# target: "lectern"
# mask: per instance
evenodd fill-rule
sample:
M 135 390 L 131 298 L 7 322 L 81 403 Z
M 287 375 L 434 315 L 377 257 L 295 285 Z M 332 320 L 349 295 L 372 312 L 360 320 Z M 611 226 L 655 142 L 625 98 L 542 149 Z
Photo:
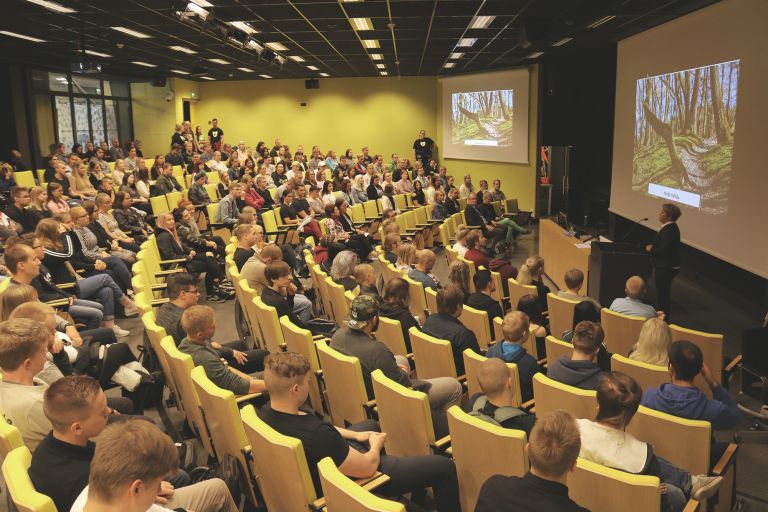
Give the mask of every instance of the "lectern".
M 650 257 L 642 248 L 630 243 L 599 242 L 595 241 L 591 243 L 591 251 L 589 259 L 588 295 L 596 299 L 605 307 L 609 307 L 615 298 L 625 296 L 625 284 L 627 279 L 635 274 L 647 279 L 651 272 Z

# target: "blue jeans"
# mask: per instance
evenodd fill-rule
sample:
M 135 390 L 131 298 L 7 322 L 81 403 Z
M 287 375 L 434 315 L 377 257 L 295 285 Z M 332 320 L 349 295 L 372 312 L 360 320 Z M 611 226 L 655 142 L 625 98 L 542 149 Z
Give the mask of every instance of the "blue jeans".
M 104 306 L 98 302 L 80 299 L 75 299 L 73 303 L 69 308 L 68 311 L 75 321 L 79 323 L 85 323 L 85 330 L 99 329 L 104 318 Z
M 301 294 L 296 294 L 294 297 L 294 302 L 293 311 L 304 323 L 308 323 L 312 319 L 313 315 L 313 306 L 311 301 L 305 296 Z
M 690 473 L 680 469 L 661 457 L 655 456 L 654 455 L 646 474 L 657 476 L 663 483 L 667 485 L 667 492 L 661 495 L 661 510 L 665 512 L 679 512 L 683 510 L 690 495 L 692 486 L 691 477 Z
M 98 274 L 78 281 L 79 297 L 85 299 L 95 298 L 103 307 L 104 316 L 102 316 L 104 321 L 114 320 L 115 302 L 120 300 L 124 295 L 122 291 L 111 277 L 106 274 Z

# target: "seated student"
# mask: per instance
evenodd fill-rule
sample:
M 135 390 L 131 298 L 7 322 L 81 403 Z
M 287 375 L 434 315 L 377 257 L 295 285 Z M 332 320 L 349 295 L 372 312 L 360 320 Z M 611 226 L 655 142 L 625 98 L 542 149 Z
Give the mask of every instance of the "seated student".
M 633 316 L 648 318 L 652 318 L 656 317 L 664 319 L 664 312 L 655 310 L 652 306 L 642 301 L 646 291 L 645 283 L 642 277 L 638 276 L 632 276 L 626 281 L 625 290 L 627 296 L 624 298 L 616 298 L 612 303 L 609 309 L 618 313 Z
M 479 354 L 480 350 L 475 334 L 463 325 L 458 318 L 463 310 L 463 293 L 459 288 L 453 285 L 448 285 L 437 292 L 437 302 L 438 312 L 430 314 L 427 318 L 422 329 L 425 333 L 434 337 L 450 341 L 452 348 L 457 375 L 461 376 L 465 373 L 462 352 L 468 348 Z
M 288 315 L 289 320 L 299 327 L 307 329 L 309 324 L 299 317 L 295 311 L 295 306 L 294 301 L 298 288 L 294 282 L 290 267 L 288 264 L 282 261 L 273 261 L 264 268 L 264 275 L 268 285 L 262 290 L 261 299 L 266 305 L 275 307 L 279 317 Z
M 525 263 L 520 268 L 516 280 L 519 284 L 536 286 L 537 290 L 537 296 L 539 300 L 541 311 L 548 311 L 547 295 L 551 290 L 543 282 L 543 276 L 545 272 L 545 262 L 543 258 L 537 254 L 526 259 Z
M 164 480 L 167 474 L 175 472 L 178 465 L 178 452 L 172 440 L 148 421 L 122 421 L 106 428 L 100 436 L 90 464 L 88 483 L 72 505 L 71 512 L 95 511 L 108 512 L 169 512 L 173 510 L 193 510 L 197 512 L 236 512 L 237 508 L 225 483 L 219 479 L 213 479 L 180 489 L 176 489 Z
M 681 512 L 690 498 L 701 501 L 715 494 L 722 483 L 723 477 L 695 476 L 674 466 L 669 462 L 653 453 L 653 447 L 633 437 L 626 429 L 639 407 L 642 391 L 638 383 L 631 377 L 619 372 L 610 372 L 603 375 L 597 387 L 597 413 L 595 421 L 584 419 L 576 420 L 579 427 L 581 440 L 580 457 L 599 464 L 630 473 L 657 476 L 662 482 L 661 509 L 670 512 Z
M 178 273 L 170 276 L 167 280 L 167 288 L 169 301 L 161 305 L 156 314 L 156 325 L 163 327 L 168 335 L 172 336 L 177 347 L 186 336 L 182 323 L 182 316 L 185 311 L 198 303 L 199 293 L 197 286 L 197 279 L 189 273 Z M 239 341 L 223 344 L 212 340 L 211 347 L 234 368 L 245 373 L 251 373 L 263 370 L 263 360 L 269 352 L 259 349 L 249 350 L 244 342 Z
M 258 226 L 255 224 L 240 224 L 235 229 L 233 235 L 237 238 L 238 243 L 233 256 L 238 271 L 242 271 L 244 265 L 255 253 L 253 246 L 256 241 L 256 231 Z
M 336 284 L 342 285 L 345 291 L 354 291 L 358 285 L 353 275 L 354 269 L 359 260 L 357 254 L 349 250 L 345 250 L 338 253 L 334 259 L 331 266 L 329 275 Z
M 410 297 L 410 289 L 407 282 L 401 278 L 392 278 L 386 282 L 383 290 L 382 303 L 380 309 L 380 316 L 399 321 L 402 330 L 407 353 L 412 353 L 409 328 L 414 327 L 421 331 L 421 323 L 427 319 L 422 312 L 419 320 L 409 311 Z
M 353 276 L 359 288 L 359 294 L 372 296 L 381 302 L 381 297 L 376 286 L 377 277 L 373 266 L 364 262 L 363 264 L 359 264 L 354 267 Z
M 282 434 L 297 438 L 302 442 L 310 473 L 317 495 L 323 495 L 316 464 L 325 457 L 331 457 L 342 473 L 352 478 L 366 478 L 379 471 L 390 477 L 390 481 L 375 490 L 376 494 L 393 497 L 432 486 L 438 512 L 456 512 L 460 511 L 457 479 L 454 464 L 451 460 L 441 456 L 424 456 L 398 457 L 381 454 L 387 434 L 369 430 L 379 428 L 375 421 L 367 421 L 345 429 L 325 423 L 320 417 L 300 411 L 299 407 L 306 402 L 309 391 L 309 380 L 313 378 L 308 361 L 303 355 L 290 352 L 269 355 L 265 361 L 265 378 L 271 402 L 262 407 L 259 414 L 262 420 Z
M 537 418 L 514 405 L 514 389 L 508 366 L 501 360 L 497 358 L 488 358 L 481 364 L 478 374 L 478 381 L 482 392 L 470 397 L 465 410 L 479 416 L 491 419 L 496 423 L 505 428 L 521 430 L 529 434 Z
M 579 388 L 589 390 L 595 390 L 602 375 L 603 371 L 596 361 L 597 356 L 604 338 L 604 331 L 600 325 L 590 321 L 583 321 L 575 326 L 572 343 L 574 347 L 571 357 L 563 356 L 559 359 L 550 363 L 548 367 L 547 376 L 554 380 Z
M 404 386 L 422 390 L 428 394 L 436 436 L 440 438 L 448 434 L 446 411 L 452 406 L 461 403 L 462 391 L 461 384 L 454 378 L 444 377 L 413 382 L 410 377 L 410 366 L 406 357 L 402 354 L 393 355 L 384 343 L 375 339 L 373 335 L 379 324 L 379 305 L 377 300 L 368 296 L 360 295 L 352 301 L 347 327 L 340 328 L 333 335 L 330 346 L 341 353 L 359 358 L 363 373 L 363 377 L 369 398 L 373 398 L 373 388 L 370 374 L 377 369 L 381 369 L 385 376 Z
M 518 367 L 522 402 L 527 402 L 533 398 L 533 387 L 532 380 L 534 375 L 542 371 L 535 358 L 529 354 L 523 346 L 530 339 L 530 323 L 526 314 L 519 311 L 510 311 L 504 318 L 502 324 L 502 333 L 504 338 L 502 342 L 496 343 L 489 348 L 486 354 L 487 358 L 498 358 L 508 363 L 515 363 Z
M 432 274 L 432 270 L 436 262 L 436 255 L 431 249 L 424 249 L 418 252 L 416 265 L 408 274 L 409 278 L 417 282 L 422 283 L 425 288 L 430 288 L 437 291 L 441 286 L 436 276 Z
M 382 243 L 382 247 L 384 254 L 386 260 L 393 265 L 395 265 L 397 261 L 397 255 L 395 251 L 400 244 L 401 243 L 399 234 L 393 233 L 385 235 L 384 239 Z
M 558 410 L 539 417 L 530 434 L 527 451 L 530 462 L 530 471 L 523 477 L 495 475 L 488 479 L 480 490 L 475 512 L 590 512 L 571 500 L 568 495 L 567 478 L 569 473 L 574 470 L 581 446 L 580 433 L 574 418 L 566 411 Z
M 730 393 L 720 384 L 703 361 L 703 355 L 699 347 L 690 341 L 679 340 L 672 343 L 669 350 L 669 370 L 671 381 L 658 387 L 645 390 L 641 404 L 652 409 L 692 420 L 701 420 L 710 422 L 713 430 L 726 430 L 734 427 L 743 421 L 744 417 Z M 700 372 L 712 392 L 713 397 L 710 401 L 705 394 L 693 384 L 694 379 Z
M 29 475 L 37 491 L 51 497 L 58 510 L 68 511 L 88 483 L 91 464 L 96 446 L 92 439 L 100 435 L 111 418 L 120 418 L 122 423 L 143 423 L 159 432 L 149 421 L 129 420 L 123 416 L 114 416 L 107 399 L 95 379 L 85 376 L 74 376 L 61 379 L 52 384 L 44 394 L 43 411 L 53 428 L 39 444 L 32 457 Z M 200 510 L 235 510 L 228 505 L 233 501 L 226 486 L 220 479 L 212 479 L 196 484 L 174 489 L 171 483 L 182 485 L 188 481 L 188 476 L 181 472 L 170 482 L 164 482 L 164 492 L 158 501 L 172 506 Z
M 480 230 L 473 230 L 466 236 L 465 243 L 467 250 L 463 257 L 468 260 L 473 262 L 476 268 L 481 266 L 488 268 L 490 264 L 490 260 L 488 258 L 481 250 L 485 243 L 485 238 Z
M 215 335 L 216 325 L 213 311 L 209 306 L 195 305 L 185 310 L 182 316 L 182 328 L 187 335 L 178 346 L 179 351 L 190 355 L 195 365 L 204 367 L 208 379 L 221 388 L 227 389 L 238 395 L 244 395 L 250 393 L 258 393 L 264 391 L 264 381 L 251 376 L 223 363 L 218 351 L 213 348 L 211 338 Z
M 671 330 L 665 321 L 658 318 L 651 318 L 646 320 L 642 327 L 637 341 L 629 353 L 629 359 L 653 365 L 662 366 L 668 366 L 669 362 L 669 352 L 671 344 Z
M 560 297 L 577 301 L 585 301 L 590 302 L 594 307 L 598 315 L 602 307 L 599 302 L 588 296 L 580 294 L 580 291 L 583 285 L 584 279 L 584 273 L 578 269 L 571 269 L 564 274 L 564 281 L 567 289 L 558 291 L 557 294 Z
M 496 291 L 495 285 L 490 271 L 485 269 L 475 271 L 473 278 L 473 283 L 476 291 L 470 295 L 465 305 L 478 310 L 487 312 L 490 330 L 489 332 L 494 333 L 493 319 L 497 317 L 503 317 L 503 311 L 500 304 L 490 295 Z

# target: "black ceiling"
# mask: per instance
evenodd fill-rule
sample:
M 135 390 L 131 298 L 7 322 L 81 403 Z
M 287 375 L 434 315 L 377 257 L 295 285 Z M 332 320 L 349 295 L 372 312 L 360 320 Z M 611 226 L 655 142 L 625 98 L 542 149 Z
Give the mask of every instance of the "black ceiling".
M 303 64 L 289 60 L 281 67 L 258 59 L 257 52 L 224 42 L 221 37 L 179 20 L 174 13 L 188 3 L 182 0 L 55 0 L 59 4 L 77 10 L 74 14 L 60 14 L 24 0 L 4 0 L 0 29 L 43 39 L 44 43 L 29 42 L 0 34 L 0 58 L 35 65 L 64 67 L 79 60 L 77 52 L 83 40 L 85 49 L 107 53 L 109 58 L 87 56 L 87 60 L 102 64 L 104 73 L 141 79 L 158 76 L 177 76 L 169 69 L 191 72 L 217 79 L 257 79 L 261 73 L 276 78 L 309 78 L 326 72 L 330 77 L 378 76 L 377 63 L 383 63 L 389 75 L 444 75 L 510 67 L 536 61 L 527 57 L 537 51 L 544 51 L 544 57 L 574 48 L 614 42 L 713 3 L 718 0 L 376 0 L 352 1 L 317 0 L 210 0 L 213 18 L 224 22 L 246 21 L 258 32 L 250 36 L 262 43 L 277 42 L 289 49 L 278 54 L 304 57 Z M 371 18 L 374 30 L 355 32 L 348 18 Z M 469 29 L 474 16 L 496 16 L 487 29 Z M 123 26 L 152 36 L 141 40 L 110 29 L 114 26 Z M 470 48 L 455 48 L 460 38 L 477 38 Z M 380 49 L 364 49 L 361 40 L 379 40 Z M 176 44 L 198 52 L 192 56 L 168 48 Z M 588 26 L 605 16 L 616 16 L 595 29 Z M 558 48 L 551 44 L 567 37 L 574 39 Z M 215 57 L 232 63 L 226 66 L 208 61 Z M 158 66 L 150 69 L 130 62 L 141 61 Z M 371 60 L 370 53 L 383 53 L 383 61 Z M 465 54 L 455 60 L 448 57 L 453 51 Z M 529 47 L 522 43 L 525 36 L 533 43 Z M 455 62 L 454 68 L 444 68 L 445 62 Z M 241 71 L 238 67 L 253 69 L 253 73 Z M 308 70 L 309 65 L 318 67 L 317 71 Z

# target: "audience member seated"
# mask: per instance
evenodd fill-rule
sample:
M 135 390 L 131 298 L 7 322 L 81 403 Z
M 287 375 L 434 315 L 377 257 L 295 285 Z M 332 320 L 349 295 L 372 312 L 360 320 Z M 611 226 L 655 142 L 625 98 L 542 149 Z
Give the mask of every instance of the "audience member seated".
M 484 218 L 492 220 L 492 221 L 495 226 L 504 228 L 506 233 L 506 241 L 509 242 L 513 241 L 518 235 L 531 233 L 531 231 L 520 226 L 510 218 L 502 217 L 498 216 L 492 204 L 492 197 L 490 193 L 484 193 L 482 196 L 482 204 L 478 205 L 478 209 L 482 214 Z
M 505 242 L 500 242 L 494 247 L 495 257 L 490 261 L 489 268 L 492 272 L 496 272 L 500 274 L 503 290 L 502 296 L 507 297 L 509 294 L 509 289 L 508 280 L 511 278 L 516 278 L 518 274 L 518 270 L 511 262 L 512 253 L 514 248 L 512 244 Z
M 506 237 L 508 231 L 505 227 L 496 224 L 494 220 L 483 215 L 478 207 L 476 193 L 470 192 L 467 198 L 467 204 L 464 213 L 467 224 L 469 226 L 481 229 L 485 237 L 490 240 L 492 245 L 494 245 Z
M 413 280 L 420 283 L 426 288 L 430 288 L 437 291 L 441 286 L 436 276 L 431 273 L 436 261 L 436 255 L 432 250 L 424 249 L 417 253 L 417 261 L 414 268 L 408 273 L 408 277 Z M 462 303 L 464 297 L 462 292 Z
M 625 293 L 628 295 L 624 298 L 616 298 L 612 303 L 609 310 L 625 315 L 648 318 L 653 318 L 657 317 L 664 320 L 664 312 L 655 310 L 651 305 L 642 301 L 646 291 L 645 283 L 642 277 L 638 276 L 632 276 L 626 281 Z
M 629 358 L 636 361 L 653 365 L 662 366 L 668 366 L 669 360 L 668 356 L 671 343 L 671 332 L 665 321 L 658 318 L 651 318 L 646 320 L 642 327 L 637 341 L 630 351 Z
M 542 311 L 548 311 L 547 295 L 552 290 L 543 283 L 543 277 L 545 270 L 545 264 L 544 259 L 539 255 L 529 257 L 521 267 L 516 278 L 517 282 L 522 285 L 531 285 L 536 286 L 539 303 Z
M 465 257 L 468 250 L 469 250 L 466 244 L 466 237 L 470 234 L 471 230 L 467 228 L 463 225 L 457 226 L 455 237 L 456 235 L 456 240 L 451 249 L 456 252 L 458 256 Z
M 196 206 L 206 206 L 212 202 L 207 190 L 204 186 L 206 184 L 207 176 L 204 172 L 199 172 L 194 175 L 194 178 L 188 192 L 188 199 Z
M 256 241 L 256 230 L 261 227 L 254 224 L 239 224 L 233 234 L 237 239 L 237 246 L 233 255 L 233 259 L 239 272 L 242 271 L 244 265 L 255 253 L 253 246 Z
M 224 260 L 226 254 L 225 249 L 226 245 L 221 237 L 214 235 L 206 235 L 201 233 L 189 210 L 183 207 L 178 207 L 172 212 L 176 226 L 176 230 L 182 242 L 187 246 L 200 253 L 211 254 L 220 261 Z
M 489 269 L 490 261 L 488 258 L 480 249 L 484 246 L 485 240 L 480 230 L 473 230 L 466 236 L 465 243 L 467 250 L 463 257 L 467 260 L 471 261 L 475 264 L 475 268 L 482 266 Z
M 295 305 L 294 301 L 298 287 L 294 282 L 290 266 L 283 261 L 272 261 L 264 268 L 264 275 L 268 286 L 262 289 L 261 298 L 264 303 L 269 306 L 275 307 L 278 317 L 288 316 L 289 320 L 299 327 L 309 329 L 308 323 L 299 317 L 295 311 Z M 311 310 L 308 315 L 311 317 Z
M 133 420 L 116 423 L 106 428 L 101 434 L 90 463 L 88 483 L 72 505 L 71 512 L 95 511 L 124 512 L 168 512 L 172 510 L 194 510 L 198 512 L 235 512 L 237 508 L 225 483 L 219 479 L 213 479 L 176 490 L 173 485 L 163 479 L 177 470 L 179 461 L 178 452 L 172 440 L 149 422 Z
M 265 379 L 271 402 L 261 409 L 260 417 L 273 428 L 282 434 L 299 439 L 302 443 L 313 484 L 318 495 L 323 495 L 316 464 L 325 457 L 331 457 L 341 472 L 351 478 L 367 478 L 379 471 L 389 476 L 391 480 L 373 492 L 386 497 L 395 497 L 428 487 L 433 489 L 438 512 L 456 512 L 460 511 L 457 479 L 454 464 L 450 459 L 440 456 L 399 457 L 381 454 L 387 435 L 378 431 L 378 424 L 373 421 L 368 421 L 345 428 L 335 427 L 326 423 L 317 416 L 305 413 L 299 409 L 307 400 L 310 380 L 313 376 L 308 361 L 303 355 L 289 352 L 269 355 L 265 361 Z
M 579 428 L 574 418 L 567 411 L 559 410 L 547 414 L 539 418 L 531 431 L 527 449 L 531 470 L 523 477 L 495 475 L 488 479 L 481 488 L 475 512 L 518 512 L 524 510 L 528 512 L 590 512 L 570 499 L 568 495 L 567 477 L 575 468 L 581 445 Z
M 425 333 L 436 338 L 450 341 L 453 353 L 457 375 L 464 375 L 463 351 L 469 348 L 479 354 L 480 350 L 475 334 L 463 325 L 458 318 L 463 310 L 463 295 L 460 289 L 453 285 L 448 285 L 437 292 L 437 302 L 438 312 L 430 314 L 427 318 L 422 329 Z
M 458 202 L 459 193 L 457 188 L 453 187 L 454 188 L 447 188 L 447 197 L 445 201 L 445 207 L 447 215 L 450 216 L 454 214 L 459 213 L 461 210 L 460 206 Z
M 280 207 L 279 214 L 283 224 L 289 226 L 297 226 L 300 224 L 305 224 L 300 228 L 300 232 L 313 236 L 315 240 L 319 240 L 322 235 L 319 224 L 307 210 L 309 209 L 308 204 L 303 197 L 303 193 L 300 193 L 301 197 L 298 202 L 294 200 L 294 192 L 288 189 L 283 192 L 282 199 L 282 206 Z M 307 221 L 303 220 L 307 217 L 311 218 Z M 298 204 L 294 206 L 295 201 Z
M 156 314 L 156 323 L 165 329 L 166 333 L 174 338 L 174 343 L 178 346 L 186 336 L 182 323 L 183 313 L 189 308 L 197 304 L 199 295 L 196 278 L 189 273 L 178 273 L 170 276 L 167 281 L 169 301 L 161 305 Z M 257 349 L 249 350 L 245 342 L 237 341 L 223 344 L 212 340 L 210 345 L 228 364 L 236 369 L 245 373 L 252 373 L 263 370 L 263 360 L 269 352 Z
M 612 372 L 602 375 L 597 388 L 597 413 L 595 421 L 584 419 L 576 420 L 579 427 L 581 440 L 580 457 L 599 464 L 633 474 L 651 475 L 660 478 L 662 485 L 661 503 L 663 511 L 680 512 L 684 509 L 689 497 L 700 502 L 714 495 L 722 483 L 723 476 L 709 477 L 705 475 L 692 475 L 653 453 L 653 447 L 637 439 L 625 431 L 640 405 L 642 391 L 638 383 L 631 377 L 619 372 Z
M 382 249 L 384 253 L 384 256 L 387 261 L 394 266 L 397 262 L 397 256 L 396 251 L 401 242 L 398 234 L 386 234 L 382 243 Z
M 488 312 L 488 324 L 490 328 L 489 332 L 493 332 L 493 319 L 497 317 L 503 317 L 504 313 L 499 302 L 490 295 L 496 291 L 496 286 L 493 281 L 490 270 L 476 270 L 472 282 L 475 286 L 475 293 L 471 294 L 467 300 L 467 306 L 482 311 Z
M 532 294 L 526 294 L 519 299 L 515 309 L 524 313 L 528 316 L 532 332 L 534 336 L 537 347 L 537 353 L 543 358 L 546 352 L 546 345 L 545 340 L 546 336 L 550 334 L 548 319 L 543 315 L 538 297 Z
M 412 352 L 409 330 L 412 326 L 420 330 L 421 325 L 426 319 L 424 313 L 421 313 L 421 320 L 417 320 L 412 314 L 409 309 L 410 301 L 410 289 L 407 282 L 400 278 L 392 278 L 386 282 L 383 290 L 382 303 L 380 309 L 380 316 L 399 321 L 402 330 L 406 348 L 408 353 Z
M 568 385 L 588 390 L 596 390 L 600 379 L 604 372 L 597 363 L 596 359 L 604 338 L 604 333 L 602 327 L 594 322 L 582 321 L 574 328 L 573 344 L 574 348 L 571 357 L 563 356 L 556 361 L 552 361 L 548 366 L 547 376 L 552 379 Z
M 237 200 L 243 193 L 241 184 L 236 182 L 231 182 L 228 187 L 229 193 L 223 195 L 218 204 L 215 217 L 215 222 L 221 224 L 231 229 L 234 227 L 240 214 L 240 210 L 237 205 Z
M 377 277 L 374 267 L 368 263 L 358 264 L 354 267 L 353 276 L 359 288 L 359 295 L 369 295 L 375 298 L 380 304 L 381 298 L 378 289 L 376 285 Z
M 5 214 L 9 217 L 18 225 L 22 227 L 22 233 L 30 233 L 34 232 L 36 226 L 44 217 L 40 211 L 35 209 L 27 208 L 30 204 L 30 191 L 25 187 L 16 186 L 11 189 L 11 197 L 13 204 L 7 207 Z
M 100 192 L 96 198 L 95 203 L 97 210 L 95 222 L 100 225 L 111 239 L 117 241 L 119 246 L 131 252 L 136 253 L 140 250 L 140 246 L 137 242 L 137 240 L 121 230 L 112 212 L 113 199 L 109 196 Z
M 679 340 L 672 343 L 669 350 L 669 370 L 671 382 L 663 384 L 659 387 L 645 390 L 642 400 L 642 405 L 666 413 L 693 420 L 701 420 L 710 422 L 713 430 L 723 430 L 733 428 L 742 422 L 744 417 L 730 393 L 721 385 L 703 361 L 703 355 L 699 347 L 690 341 Z M 696 387 L 693 382 L 698 373 L 702 376 L 712 392 L 713 398 L 709 400 L 705 393 Z
M 470 295 L 470 269 L 468 264 L 464 261 L 457 259 L 449 265 L 448 283 L 457 286 L 463 292 L 463 303 L 466 303 Z
M 153 230 L 145 221 L 146 216 L 146 212 L 133 206 L 134 202 L 130 195 L 123 191 L 115 193 L 115 199 L 112 213 L 121 231 L 134 239 L 135 243 L 140 244 L 144 242 Z
M 393 355 L 386 345 L 374 338 L 373 333 L 377 330 L 379 323 L 379 307 L 377 299 L 367 296 L 358 296 L 352 301 L 347 326 L 339 329 L 333 335 L 330 346 L 341 353 L 359 358 L 363 373 L 363 377 L 369 398 L 374 398 L 371 375 L 374 370 L 379 369 L 389 378 L 406 387 L 412 387 L 428 394 L 436 436 L 440 438 L 448 434 L 446 411 L 452 406 L 461 403 L 462 391 L 461 384 L 454 378 L 446 377 L 424 380 L 411 380 L 409 360 L 402 354 Z
M 411 243 L 400 243 L 395 251 L 397 258 L 395 264 L 396 269 L 406 275 L 408 275 L 413 269 L 418 260 L 418 251 L 415 245 Z
M 598 316 L 602 307 L 598 301 L 588 296 L 580 294 L 581 289 L 584 281 L 584 275 L 582 271 L 578 269 L 571 269 L 564 274 L 564 281 L 566 286 L 566 290 L 559 290 L 557 293 L 558 296 L 566 299 L 577 301 L 586 301 L 592 303 Z
M 508 429 L 522 430 L 529 435 L 536 421 L 535 416 L 515 406 L 514 387 L 509 369 L 505 363 L 497 358 L 489 358 L 481 363 L 477 377 L 481 392 L 471 396 L 464 410 L 475 416 Z
M 66 199 L 68 199 L 64 194 L 62 184 L 52 182 L 48 183 L 46 192 L 47 196 L 47 201 L 46 205 L 48 210 L 53 214 L 69 211 L 70 206 Z
M 498 358 L 508 363 L 515 363 L 518 367 L 522 402 L 527 402 L 533 398 L 533 385 L 532 380 L 534 375 L 542 371 L 535 358 L 528 354 L 524 346 L 530 337 L 530 324 L 527 315 L 519 311 L 510 311 L 504 318 L 502 324 L 503 341 L 496 343 L 489 348 L 486 354 L 487 358 Z
M 264 391 L 264 381 L 225 364 L 221 358 L 221 352 L 215 348 L 212 339 L 215 334 L 216 326 L 213 310 L 209 306 L 193 305 L 184 310 L 181 320 L 182 324 L 182 329 L 187 335 L 177 346 L 180 351 L 191 356 L 195 365 L 204 367 L 208 379 L 221 388 L 229 390 L 238 395 L 244 395 L 250 393 L 259 393 Z M 255 356 L 264 357 L 267 351 L 254 351 L 254 360 L 250 361 L 241 361 L 253 367 L 263 368 L 263 359 L 259 360 Z
M 82 205 L 88 214 L 89 223 L 85 226 L 96 238 L 96 245 L 107 249 L 110 254 L 124 261 L 129 266 L 136 262 L 136 253 L 129 249 L 122 247 L 120 241 L 111 237 L 103 225 L 98 220 L 101 212 L 94 201 L 85 200 Z M 108 203 L 108 198 L 105 198 Z

